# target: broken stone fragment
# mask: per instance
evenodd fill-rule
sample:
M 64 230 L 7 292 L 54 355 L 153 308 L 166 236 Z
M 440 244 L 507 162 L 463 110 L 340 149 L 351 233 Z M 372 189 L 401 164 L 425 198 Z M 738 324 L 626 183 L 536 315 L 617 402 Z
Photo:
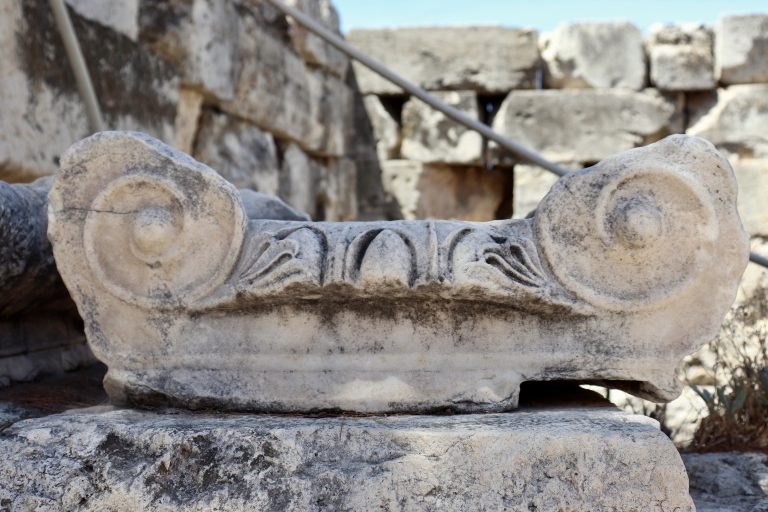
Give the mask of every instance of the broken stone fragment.
M 614 156 L 595 166 L 559 179 L 530 218 L 479 223 L 456 221 L 323 222 L 249 219 L 238 191 L 211 169 L 145 135 L 106 131 L 79 142 L 67 152 L 50 195 L 50 236 L 61 273 L 84 317 L 88 339 L 96 355 L 110 367 L 104 386 L 115 401 L 153 405 L 167 403 L 193 408 L 294 412 L 331 409 L 363 412 L 428 411 L 447 407 L 462 411 L 501 411 L 516 408 L 521 382 L 544 380 L 598 381 L 661 402 L 675 398 L 681 389 L 674 372 L 681 358 L 712 339 L 733 299 L 748 257 L 748 241 L 736 211 L 736 183 L 730 165 L 709 142 L 682 134 Z

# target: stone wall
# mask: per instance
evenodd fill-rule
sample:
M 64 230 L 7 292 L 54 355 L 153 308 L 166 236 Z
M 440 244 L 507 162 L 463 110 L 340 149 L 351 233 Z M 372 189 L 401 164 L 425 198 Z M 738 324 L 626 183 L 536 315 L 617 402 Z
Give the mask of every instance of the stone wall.
M 364 115 L 347 57 L 293 23 L 265 2 L 238 0 L 192 0 L 165 2 L 142 0 L 67 0 L 76 30 L 109 129 L 135 129 L 149 133 L 211 165 L 239 187 L 277 195 L 316 219 L 347 220 L 363 216 L 379 216 L 380 177 L 365 182 L 364 204 L 358 204 L 357 169 L 365 165 L 367 172 L 377 173 L 374 144 Z M 62 151 L 89 133 L 83 106 L 47 1 L 43 0 L 13 0 L 0 5 L 0 103 L 4 112 L 0 119 L 0 181 L 22 182 L 55 172 Z M 292 0 L 292 4 L 319 20 L 329 29 L 339 32 L 338 14 L 329 0 Z
M 572 168 L 587 166 L 617 152 L 652 142 L 672 133 L 688 133 L 708 138 L 730 157 L 741 184 L 740 208 L 746 227 L 753 236 L 768 236 L 768 209 L 763 208 L 768 186 L 768 15 L 725 17 L 714 27 L 688 23 L 652 26 L 644 35 L 638 27 L 625 22 L 563 24 L 547 35 L 524 29 L 475 27 L 351 31 L 347 40 L 466 114 L 493 125 L 494 129 L 560 163 Z M 485 220 L 509 215 L 524 216 L 533 209 L 557 178 L 544 170 L 517 161 L 446 118 L 355 63 L 356 74 L 377 139 L 385 187 L 396 198 L 405 217 L 458 217 Z M 446 203 L 461 204 L 461 209 L 446 212 Z

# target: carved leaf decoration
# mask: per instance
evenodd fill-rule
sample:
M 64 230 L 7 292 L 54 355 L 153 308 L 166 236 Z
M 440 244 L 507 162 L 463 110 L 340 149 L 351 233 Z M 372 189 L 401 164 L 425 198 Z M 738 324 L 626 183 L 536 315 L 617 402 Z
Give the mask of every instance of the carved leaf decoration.
M 494 239 L 494 243 L 487 244 L 481 249 L 483 261 L 489 265 L 495 268 L 511 280 L 522 285 L 532 287 L 542 287 L 546 281 L 531 240 L 515 239 L 508 240 L 504 239 Z
M 292 260 L 299 254 L 300 249 L 298 241 L 290 239 L 279 240 L 272 238 L 264 240 L 254 249 L 249 253 L 249 262 L 244 266 L 244 270 L 240 276 L 242 280 L 253 282 L 257 281 L 274 272 L 279 267 Z

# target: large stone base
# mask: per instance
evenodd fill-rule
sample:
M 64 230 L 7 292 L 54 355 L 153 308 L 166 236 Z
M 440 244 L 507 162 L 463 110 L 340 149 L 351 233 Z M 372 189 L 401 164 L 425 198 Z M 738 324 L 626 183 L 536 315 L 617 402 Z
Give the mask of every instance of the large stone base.
M 18 422 L 0 434 L 0 509 L 9 510 L 175 511 L 360 510 L 655 511 L 693 511 L 684 466 L 678 453 L 653 420 L 605 407 L 530 409 L 504 414 L 437 416 L 325 417 L 201 414 L 124 410 L 102 407 Z

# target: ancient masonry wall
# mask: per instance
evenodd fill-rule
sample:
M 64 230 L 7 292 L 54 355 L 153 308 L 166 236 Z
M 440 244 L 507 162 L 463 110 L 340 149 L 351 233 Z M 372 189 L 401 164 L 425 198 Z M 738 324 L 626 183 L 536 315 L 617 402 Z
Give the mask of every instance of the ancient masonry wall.
M 625 22 L 564 24 L 548 35 L 515 28 L 422 28 L 391 30 L 353 30 L 347 40 L 464 113 L 492 124 L 494 129 L 562 164 L 574 168 L 590 165 L 617 152 L 652 142 L 672 133 L 686 133 L 707 138 L 730 157 L 740 184 L 740 210 L 747 229 L 753 236 L 768 236 L 768 54 L 768 15 L 723 17 L 715 27 L 692 24 L 653 26 L 644 35 L 638 27 Z M 355 71 L 376 134 L 386 190 L 396 198 L 405 217 L 455 217 L 482 220 L 509 215 L 526 216 L 557 178 L 543 169 L 516 163 L 485 143 L 477 134 L 466 130 L 355 63 Z
M 278 195 L 316 219 L 347 220 L 372 214 L 366 208 L 378 205 L 375 147 L 370 132 L 361 121 L 364 112 L 346 56 L 304 31 L 264 2 L 195 0 L 184 2 L 66 0 L 109 128 L 132 129 L 146 132 L 212 166 L 239 187 Z M 63 150 L 89 134 L 85 114 L 47 1 L 43 0 L 14 0 L 0 4 L 0 139 L 0 181 L 23 182 L 54 173 Z M 294 0 L 290 2 L 338 33 L 339 17 L 330 0 Z M 365 204 L 358 209 L 357 174 L 363 165 L 374 174 L 373 185 L 365 183 Z

